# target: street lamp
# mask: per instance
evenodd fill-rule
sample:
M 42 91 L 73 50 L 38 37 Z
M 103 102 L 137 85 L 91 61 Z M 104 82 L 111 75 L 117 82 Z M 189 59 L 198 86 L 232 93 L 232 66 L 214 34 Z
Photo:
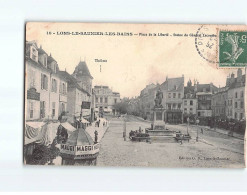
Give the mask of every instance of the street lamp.
M 197 134 L 196 141 L 197 143 L 199 138 L 198 135 L 198 129 L 199 119 L 196 120 L 197 128 Z
M 123 132 L 124 141 L 126 141 L 126 119 L 124 118 Z
M 190 121 L 188 116 L 187 121 L 187 136 L 189 134 L 188 131 L 189 125 L 189 121 Z

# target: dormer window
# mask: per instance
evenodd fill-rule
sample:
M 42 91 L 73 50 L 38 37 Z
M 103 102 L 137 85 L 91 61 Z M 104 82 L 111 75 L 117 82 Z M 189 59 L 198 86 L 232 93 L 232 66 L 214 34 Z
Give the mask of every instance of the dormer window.
M 52 63 L 51 66 L 52 71 L 55 73 L 56 73 L 56 63 Z
M 43 64 L 46 68 L 47 66 L 47 56 L 45 55 L 43 55 Z
M 37 49 L 33 46 L 31 46 L 30 49 L 30 58 L 35 61 L 38 62 L 38 53 Z

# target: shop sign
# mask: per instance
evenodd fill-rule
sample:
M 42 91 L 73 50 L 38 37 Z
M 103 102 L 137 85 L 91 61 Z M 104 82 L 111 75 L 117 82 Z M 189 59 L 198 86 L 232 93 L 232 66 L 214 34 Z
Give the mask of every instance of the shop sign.
M 27 99 L 30 99 L 40 101 L 40 93 L 37 93 L 35 88 L 29 88 L 31 89 L 27 90 Z
M 76 146 L 72 146 L 64 144 L 61 144 L 61 153 L 64 153 L 74 155 L 79 155 L 90 154 L 94 154 L 99 152 L 99 144 L 90 145 Z

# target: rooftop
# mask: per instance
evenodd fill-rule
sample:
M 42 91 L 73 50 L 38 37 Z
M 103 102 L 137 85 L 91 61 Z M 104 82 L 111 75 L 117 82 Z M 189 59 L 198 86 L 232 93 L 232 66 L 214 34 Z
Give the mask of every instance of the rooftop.
M 75 130 L 69 137 L 66 143 L 67 144 L 73 146 L 78 146 L 89 145 L 93 145 L 94 143 L 93 139 L 91 137 L 83 128 L 78 128 L 80 129 Z
M 85 61 L 80 61 L 78 65 L 76 67 L 73 73 L 73 75 L 76 75 L 76 77 L 85 76 L 89 76 L 92 80 L 93 78 L 91 75 L 87 65 Z
M 68 84 L 68 86 L 73 88 L 74 87 L 82 91 L 88 95 L 89 97 L 90 95 L 87 91 L 80 87 L 80 85 L 78 84 L 76 79 L 71 75 L 65 71 L 59 71 L 58 73 L 61 77 L 65 78 Z

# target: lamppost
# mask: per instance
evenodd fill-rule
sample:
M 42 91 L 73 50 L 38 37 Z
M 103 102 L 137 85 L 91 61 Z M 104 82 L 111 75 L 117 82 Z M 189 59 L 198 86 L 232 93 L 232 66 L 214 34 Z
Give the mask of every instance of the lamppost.
M 188 132 L 189 124 L 190 121 L 188 116 L 187 121 L 187 136 L 189 134 Z
M 198 135 L 198 129 L 199 119 L 196 119 L 197 129 L 197 134 L 196 141 L 197 143 L 199 138 Z
M 126 142 L 126 119 L 124 118 L 123 131 L 124 142 L 125 140 Z
M 214 116 L 214 129 L 216 132 L 216 118 Z

